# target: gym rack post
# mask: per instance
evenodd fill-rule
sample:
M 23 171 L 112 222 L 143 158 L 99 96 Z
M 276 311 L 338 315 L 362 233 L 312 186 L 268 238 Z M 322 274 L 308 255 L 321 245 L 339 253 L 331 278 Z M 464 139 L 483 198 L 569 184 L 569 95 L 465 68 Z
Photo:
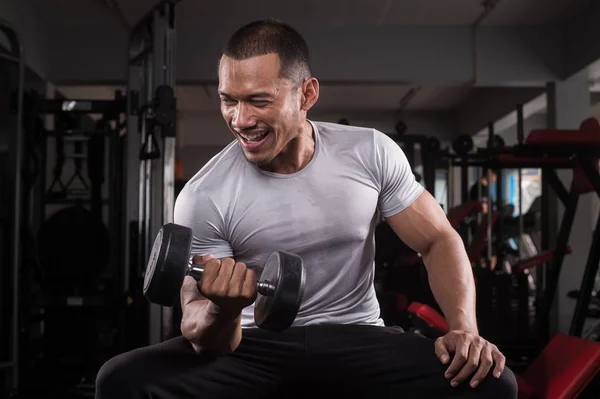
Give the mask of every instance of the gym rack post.
M 124 221 L 125 241 L 123 264 L 127 265 L 122 287 L 125 292 L 141 292 L 144 273 L 153 240 L 162 225 L 173 220 L 175 171 L 175 143 L 176 139 L 174 91 L 175 79 L 175 7 L 179 0 L 163 0 L 136 24 L 131 32 L 128 49 L 128 95 L 130 99 L 128 107 L 126 146 L 124 164 L 126 168 L 126 184 L 124 188 Z M 149 326 L 149 343 L 158 343 L 170 334 L 172 309 L 149 304 L 148 322 Z
M 21 265 L 21 246 L 20 242 L 21 232 L 21 215 L 22 177 L 21 166 L 23 162 L 23 138 L 22 125 L 24 78 L 24 52 L 19 35 L 14 27 L 4 20 L 0 20 L 0 31 L 7 37 L 10 47 L 8 52 L 0 51 L 0 58 L 18 64 L 18 76 L 16 124 L 14 140 L 14 149 L 11 153 L 14 177 L 12 241 L 11 274 L 12 281 L 11 316 L 11 329 L 9 342 L 10 348 L 10 358 L 6 361 L 0 361 L 0 369 L 6 368 L 11 370 L 10 389 L 15 390 L 19 388 L 19 302 L 19 276 Z

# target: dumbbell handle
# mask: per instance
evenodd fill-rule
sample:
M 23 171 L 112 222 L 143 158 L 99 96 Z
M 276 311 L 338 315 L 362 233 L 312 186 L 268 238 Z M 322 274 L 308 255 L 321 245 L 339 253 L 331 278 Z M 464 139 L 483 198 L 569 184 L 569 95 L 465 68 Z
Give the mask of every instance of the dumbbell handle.
M 261 295 L 265 296 L 269 296 L 275 294 L 276 287 L 267 280 L 263 281 L 257 281 L 257 290 Z M 188 274 L 199 282 L 201 278 L 204 270 L 204 267 L 201 266 L 195 265 L 188 269 Z

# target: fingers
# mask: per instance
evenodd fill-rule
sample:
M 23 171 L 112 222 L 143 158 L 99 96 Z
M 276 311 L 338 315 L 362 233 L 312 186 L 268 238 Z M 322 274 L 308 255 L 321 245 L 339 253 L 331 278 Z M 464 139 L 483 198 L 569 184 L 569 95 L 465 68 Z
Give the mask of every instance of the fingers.
M 253 269 L 246 269 L 245 277 L 242 283 L 242 287 L 241 296 L 242 296 L 251 300 L 254 301 L 257 295 L 257 287 L 256 274 Z
M 436 355 L 440 360 L 443 364 L 447 364 L 450 358 L 449 353 L 444 343 L 444 341 L 443 337 L 439 337 L 435 342 L 435 353 Z
M 238 262 L 231 258 L 217 259 L 211 257 L 206 263 L 200 283 L 201 291 L 207 296 L 234 298 L 241 297 L 252 298 L 256 289 L 255 274 L 251 269 L 248 269 L 244 263 Z M 249 280 L 254 282 L 254 286 L 245 283 Z M 195 259 L 193 261 L 202 261 L 202 259 Z
M 492 358 L 496 365 L 494 369 L 494 373 L 493 374 L 495 378 L 500 378 L 500 377 L 504 371 L 506 359 L 504 355 L 499 351 L 497 347 L 493 346 L 492 347 L 491 354 Z
M 248 270 L 243 263 L 236 263 L 233 268 L 230 280 L 228 286 L 228 296 L 235 297 L 240 296 L 242 292 L 242 288 L 245 280 L 245 276 Z
M 486 377 L 493 364 L 492 349 L 490 344 L 485 345 L 480 354 L 479 368 L 476 373 L 471 380 L 470 385 L 474 388 Z
M 481 343 L 476 340 L 465 342 L 465 346 L 469 345 L 468 346 L 467 358 L 466 358 L 462 367 L 460 370 L 452 380 L 451 384 L 453 387 L 457 386 L 471 376 L 477 370 L 480 365 L 480 358 L 483 347 L 482 343 Z
M 196 265 L 206 265 L 206 264 L 209 260 L 214 259 L 214 256 L 212 254 L 209 254 L 205 255 L 197 255 L 193 256 L 192 261 L 193 264 Z
M 454 357 L 445 374 L 446 378 L 451 379 L 451 386 L 455 387 L 471 378 L 469 384 L 472 388 L 476 388 L 486 377 L 494 366 L 493 374 L 495 378 L 499 378 L 504 370 L 506 359 L 496 346 L 477 336 L 473 337 L 452 335 L 443 338 L 452 340 L 456 347 Z M 448 346 L 440 338 L 436 342 L 436 355 L 441 358 Z
M 226 258 L 220 261 L 220 265 L 216 279 L 212 282 L 213 289 L 217 291 L 219 294 L 224 296 L 228 293 L 230 285 L 230 281 L 234 270 L 235 262 L 232 258 Z
M 454 339 L 456 340 L 455 346 L 456 345 L 454 357 L 452 361 L 445 374 L 445 377 L 449 379 L 455 377 L 462 369 L 467 361 L 469 357 L 469 353 L 470 347 L 469 342 L 464 337 L 460 336 L 456 336 Z M 451 385 L 455 386 L 454 381 Z

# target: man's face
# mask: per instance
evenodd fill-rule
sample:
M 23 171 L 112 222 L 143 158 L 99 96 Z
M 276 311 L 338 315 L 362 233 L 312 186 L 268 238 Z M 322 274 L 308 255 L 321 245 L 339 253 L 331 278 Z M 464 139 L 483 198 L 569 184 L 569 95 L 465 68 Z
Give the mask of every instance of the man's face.
M 221 101 L 221 112 L 229 128 L 237 139 L 248 161 L 258 165 L 268 165 L 298 133 L 306 116 L 301 106 L 302 98 L 302 86 L 295 85 L 291 80 L 280 77 L 279 58 L 277 54 L 270 54 L 242 60 L 236 60 L 222 56 L 219 67 L 219 93 Z

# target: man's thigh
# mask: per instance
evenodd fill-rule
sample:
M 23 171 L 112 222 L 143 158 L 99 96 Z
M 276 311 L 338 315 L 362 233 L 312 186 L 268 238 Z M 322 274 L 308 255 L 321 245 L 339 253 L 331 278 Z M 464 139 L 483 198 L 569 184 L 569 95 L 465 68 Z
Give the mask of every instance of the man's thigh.
M 471 388 L 468 381 L 455 388 L 450 386 L 450 381 L 444 375 L 448 366 L 441 363 L 435 354 L 434 340 L 422 336 L 418 334 L 404 332 L 400 329 L 391 327 L 348 326 L 312 328 L 308 333 L 309 352 L 317 354 L 323 366 L 323 370 L 330 370 L 330 378 L 339 383 L 339 388 L 355 393 L 361 397 L 384 398 L 494 398 L 516 399 L 516 384 L 513 373 L 507 368 L 499 380 L 490 373 L 476 389 Z
M 120 355 L 112 359 L 103 366 L 98 376 L 96 398 L 146 398 L 150 396 L 158 398 L 225 398 L 234 397 L 261 398 L 276 390 L 289 379 L 290 374 L 299 366 L 298 359 L 303 359 L 304 351 L 303 330 L 291 329 L 285 332 L 277 334 L 259 330 L 245 331 L 241 344 L 233 354 L 218 357 L 195 353 L 188 342 L 180 336 L 157 345 L 137 349 Z

